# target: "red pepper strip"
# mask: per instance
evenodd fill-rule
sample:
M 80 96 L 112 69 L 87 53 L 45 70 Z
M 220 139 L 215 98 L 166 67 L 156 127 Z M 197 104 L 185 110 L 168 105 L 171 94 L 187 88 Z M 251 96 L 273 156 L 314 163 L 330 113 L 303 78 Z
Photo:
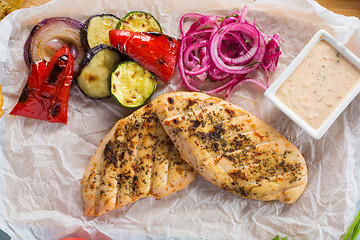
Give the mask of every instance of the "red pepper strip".
M 127 55 L 143 67 L 154 74 L 167 84 L 174 72 L 177 62 L 180 45 L 180 42 L 174 38 L 162 34 L 156 33 L 135 32 L 126 30 L 120 30 L 116 29 L 109 32 L 110 43 L 121 52 Z
M 73 74 L 73 58 L 68 48 L 64 46 L 55 54 L 49 62 L 42 61 L 31 64 L 31 72 L 27 79 L 27 83 L 24 88 L 18 102 L 10 113 L 10 114 L 33 118 L 52 122 L 67 123 L 67 112 L 69 95 Z

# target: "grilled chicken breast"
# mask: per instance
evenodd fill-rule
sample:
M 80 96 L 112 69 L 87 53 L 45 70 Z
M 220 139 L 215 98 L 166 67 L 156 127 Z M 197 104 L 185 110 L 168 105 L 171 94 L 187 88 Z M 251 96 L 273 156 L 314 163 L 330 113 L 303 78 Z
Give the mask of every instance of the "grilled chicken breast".
M 237 106 L 223 100 L 200 93 L 179 92 L 165 94 L 157 98 L 156 112 L 165 130 L 182 155 L 183 159 L 187 162 L 205 179 L 221 188 L 234 192 L 246 198 L 268 201 L 274 199 L 287 203 L 293 203 L 302 193 L 307 183 L 307 169 L 305 161 L 300 151 L 283 137 L 274 129 L 264 122 Z
M 119 120 L 112 129 L 102 141 L 91 160 L 84 174 L 82 181 L 82 191 L 84 206 L 84 216 L 97 216 L 101 215 L 135 201 L 140 198 L 151 196 L 158 198 L 168 195 L 184 188 L 194 180 L 196 174 L 193 170 L 181 157 L 178 151 L 164 130 L 155 114 L 155 110 L 154 105 L 150 103 L 136 111 L 126 118 Z

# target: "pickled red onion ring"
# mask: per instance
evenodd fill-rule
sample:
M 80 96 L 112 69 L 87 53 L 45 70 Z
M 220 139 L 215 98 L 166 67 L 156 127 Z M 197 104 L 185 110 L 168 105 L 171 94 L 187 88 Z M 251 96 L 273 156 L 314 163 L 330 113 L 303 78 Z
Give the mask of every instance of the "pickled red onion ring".
M 211 95 L 225 90 L 226 97 L 229 97 L 233 92 L 235 88 L 246 82 L 252 82 L 264 89 L 268 88 L 270 83 L 270 72 L 274 71 L 277 65 L 279 57 L 281 54 L 279 43 L 280 39 L 278 35 L 268 36 L 264 36 L 269 39 L 267 43 L 263 34 L 255 27 L 255 22 L 247 19 L 248 8 L 246 6 L 240 11 L 235 11 L 233 15 L 225 17 L 190 13 L 184 15 L 180 21 L 180 28 L 182 36 L 178 65 L 183 83 L 190 91 L 203 92 Z M 266 78 L 266 83 L 246 76 L 250 73 L 261 68 L 265 72 Z M 214 88 L 199 88 L 208 79 L 216 84 Z M 193 21 L 187 31 L 185 29 L 185 21 Z

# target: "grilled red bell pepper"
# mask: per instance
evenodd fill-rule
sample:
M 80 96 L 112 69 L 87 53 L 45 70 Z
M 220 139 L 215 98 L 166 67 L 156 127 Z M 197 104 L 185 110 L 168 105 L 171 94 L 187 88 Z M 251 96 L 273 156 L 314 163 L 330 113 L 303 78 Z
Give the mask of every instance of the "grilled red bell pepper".
M 121 52 L 127 55 L 143 67 L 154 74 L 167 84 L 174 72 L 177 62 L 180 45 L 180 42 L 176 39 L 163 34 L 157 33 L 134 32 L 132 31 L 115 29 L 109 32 L 110 43 Z
M 67 112 L 69 95 L 73 74 L 73 58 L 68 48 L 64 46 L 55 54 L 49 62 L 44 61 L 36 62 L 31 65 L 31 71 L 18 102 L 10 113 L 10 114 L 33 118 L 52 122 L 67 123 Z

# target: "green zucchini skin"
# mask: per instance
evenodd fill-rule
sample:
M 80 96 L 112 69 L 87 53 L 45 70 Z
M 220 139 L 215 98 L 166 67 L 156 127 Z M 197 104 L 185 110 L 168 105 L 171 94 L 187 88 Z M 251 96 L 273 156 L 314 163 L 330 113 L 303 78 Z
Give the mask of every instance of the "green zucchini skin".
M 102 14 L 98 15 L 94 15 L 87 19 L 83 25 L 80 31 L 81 43 L 82 47 L 85 51 L 89 51 L 92 48 L 99 44 L 103 44 L 110 45 L 108 34 L 109 31 L 116 28 L 117 25 L 121 19 L 116 16 L 112 14 Z
M 132 11 L 128 13 L 120 20 L 116 27 L 116 29 L 124 30 L 128 30 L 138 32 L 155 32 L 162 33 L 162 29 L 159 22 L 158 22 L 152 14 L 146 12 L 140 11 Z
M 110 93 L 109 78 L 115 66 L 116 66 L 122 61 L 129 60 L 128 56 L 124 55 L 114 48 L 110 46 L 104 44 L 100 44 L 91 49 L 87 52 L 85 56 L 80 63 L 80 69 L 78 74 L 76 77 L 77 84 L 82 93 L 88 97 L 94 99 L 101 99 L 109 97 Z
M 112 73 L 110 79 L 110 89 L 111 95 L 119 105 L 128 108 L 136 108 L 144 105 L 148 98 L 152 95 L 156 88 L 157 84 L 156 77 L 151 73 L 147 70 L 142 67 L 134 61 L 125 61 L 116 66 L 115 70 Z

